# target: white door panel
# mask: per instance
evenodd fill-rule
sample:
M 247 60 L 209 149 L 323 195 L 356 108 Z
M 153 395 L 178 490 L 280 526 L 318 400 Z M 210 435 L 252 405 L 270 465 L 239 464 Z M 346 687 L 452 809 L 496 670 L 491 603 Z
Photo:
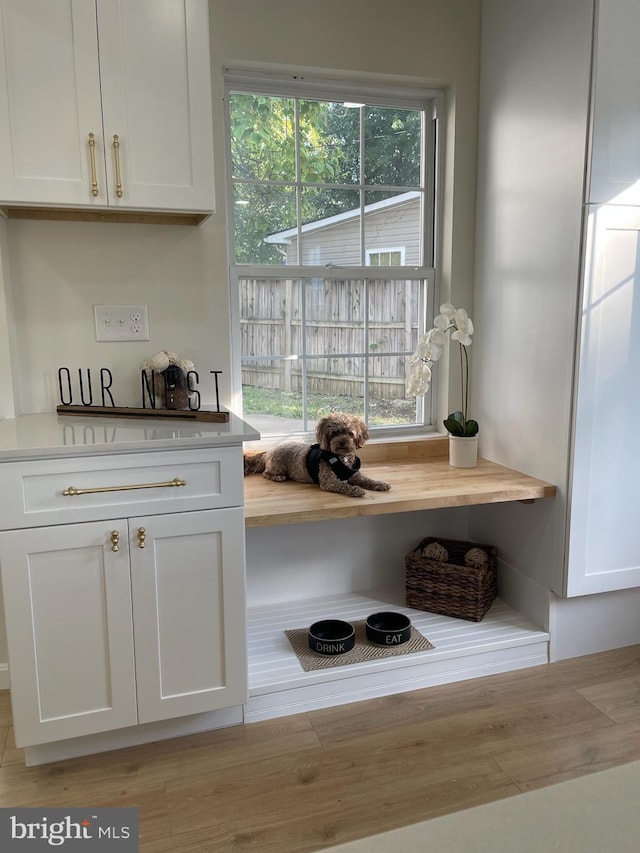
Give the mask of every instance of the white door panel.
M 214 710 L 247 701 L 244 602 L 244 533 L 242 512 L 239 508 L 172 515 L 166 518 L 152 516 L 130 520 L 131 558 L 139 718 L 140 723 Z M 144 548 L 140 548 L 140 528 L 144 528 Z
M 98 0 L 103 111 L 110 206 L 208 210 L 213 209 L 213 166 L 208 21 L 206 5 L 199 0 L 138 0 L 134 3 L 123 0 Z M 116 194 L 116 156 L 113 144 L 113 136 L 118 135 L 122 196 Z
M 95 9 L 93 3 L 85 0 L 72 0 L 43 3 L 39 0 L 0 0 L 0 177 L 0 202 L 9 203 L 13 201 L 49 204 L 106 204 L 105 164 L 102 149 L 102 123 Z M 95 135 L 97 197 L 93 197 L 89 142 L 89 132 Z
M 10 671 L 14 717 L 17 746 L 30 745 L 100 732 L 136 723 L 136 708 L 129 563 L 126 546 L 126 524 L 102 522 L 7 532 L 0 535 L 0 555 L 10 660 L 21 663 Z M 117 528 L 125 550 L 112 551 L 111 532 Z
M 640 362 L 640 208 L 602 206 L 592 208 L 589 216 L 584 290 L 581 323 L 581 343 L 575 421 L 568 578 L 568 595 L 577 595 L 640 586 L 640 526 L 638 522 L 637 484 L 640 480 L 640 445 L 635 435 L 640 418 L 640 396 L 637 392 L 638 366 Z

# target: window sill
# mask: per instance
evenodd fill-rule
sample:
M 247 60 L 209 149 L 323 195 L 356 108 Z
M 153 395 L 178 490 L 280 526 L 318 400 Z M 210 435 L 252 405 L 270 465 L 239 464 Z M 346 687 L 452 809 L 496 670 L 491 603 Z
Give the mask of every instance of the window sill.
M 259 476 L 245 477 L 245 522 L 247 528 L 262 527 L 450 507 L 469 506 L 513 501 L 530 502 L 557 494 L 554 485 L 480 458 L 476 467 L 468 469 L 454 468 L 448 464 L 447 438 L 410 442 L 369 444 L 360 452 L 364 474 L 392 484 L 389 492 L 369 491 L 360 499 L 322 491 L 318 487 L 290 482 L 276 483 Z

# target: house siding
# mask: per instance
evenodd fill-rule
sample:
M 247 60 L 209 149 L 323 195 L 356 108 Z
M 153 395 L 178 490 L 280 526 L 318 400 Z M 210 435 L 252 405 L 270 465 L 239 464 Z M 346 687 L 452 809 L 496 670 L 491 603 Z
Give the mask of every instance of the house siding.
M 365 214 L 364 239 L 365 251 L 374 251 L 383 249 L 405 247 L 405 264 L 416 267 L 420 262 L 420 240 L 419 199 L 414 199 L 395 207 Z M 302 265 L 320 265 L 333 264 L 337 266 L 360 264 L 360 217 L 334 224 L 302 235 Z M 297 264 L 297 238 L 292 238 L 286 252 L 287 264 Z

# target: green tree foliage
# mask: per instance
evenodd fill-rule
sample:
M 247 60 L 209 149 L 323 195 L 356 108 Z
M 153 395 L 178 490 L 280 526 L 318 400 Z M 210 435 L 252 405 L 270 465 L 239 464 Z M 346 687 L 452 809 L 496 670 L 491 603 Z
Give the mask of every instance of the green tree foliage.
M 328 114 L 328 130 L 337 145 L 348 147 L 352 139 L 360 139 L 360 122 L 364 121 L 364 167 L 363 182 L 367 185 L 385 186 L 403 188 L 420 186 L 421 111 L 366 105 L 362 111 L 343 107 L 339 104 L 332 104 Z M 349 181 L 359 182 L 360 157 L 356 164 L 350 164 Z
M 239 263 L 282 263 L 283 257 L 278 247 L 264 242 L 265 236 L 297 226 L 298 207 L 295 184 L 298 172 L 303 186 L 299 201 L 301 221 L 307 223 L 359 206 L 358 188 L 362 180 L 367 185 L 387 189 L 365 192 L 365 205 L 392 195 L 391 186 L 402 190 L 420 185 L 421 111 L 371 106 L 351 108 L 341 103 L 298 99 L 298 147 L 296 143 L 296 99 L 247 94 L 233 94 L 230 99 L 231 149 L 234 186 L 234 214 L 236 258 Z M 361 121 L 364 125 L 364 152 L 361 151 Z

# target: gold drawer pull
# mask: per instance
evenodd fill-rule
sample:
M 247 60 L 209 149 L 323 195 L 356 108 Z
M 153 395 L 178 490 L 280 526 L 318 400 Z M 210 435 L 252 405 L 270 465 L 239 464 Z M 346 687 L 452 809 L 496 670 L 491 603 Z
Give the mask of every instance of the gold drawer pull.
M 116 182 L 116 194 L 118 198 L 122 198 L 123 194 L 121 173 L 120 164 L 120 143 L 118 134 L 113 134 L 113 144 L 115 164 Z
M 90 156 L 91 176 L 91 191 L 93 197 L 97 197 L 99 193 L 97 178 L 95 152 L 95 137 L 94 133 L 89 133 L 88 140 Z
M 143 526 L 138 529 L 138 544 L 141 549 L 146 548 L 146 530 Z
M 114 553 L 119 551 L 119 530 L 114 530 L 111 534 L 111 539 L 112 547 L 111 549 Z
M 187 486 L 187 481 L 179 478 L 175 478 L 170 481 L 155 483 L 137 484 L 121 486 L 105 487 L 100 487 L 85 489 L 80 489 L 74 486 L 67 487 L 62 493 L 63 496 L 73 496 L 94 493 L 102 493 L 126 490 Z

